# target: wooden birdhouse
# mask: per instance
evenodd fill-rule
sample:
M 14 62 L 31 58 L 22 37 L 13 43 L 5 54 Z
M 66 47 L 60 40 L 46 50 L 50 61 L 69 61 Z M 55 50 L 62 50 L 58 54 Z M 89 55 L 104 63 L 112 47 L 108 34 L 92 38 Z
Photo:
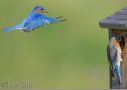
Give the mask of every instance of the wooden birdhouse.
M 109 39 L 113 37 L 114 36 L 119 36 L 123 38 L 124 39 L 124 43 L 120 44 L 122 51 L 124 54 L 122 55 L 123 63 L 122 61 L 120 69 L 121 79 L 121 85 L 118 84 L 118 78 L 116 72 L 113 78 L 111 75 L 111 71 L 110 74 L 110 89 L 127 89 L 127 7 L 126 7 L 122 9 L 121 10 L 114 13 L 113 15 L 106 17 L 106 19 L 103 19 L 103 20 L 99 22 L 100 27 L 103 28 L 108 28 L 109 32 Z M 107 47 L 106 48 L 107 50 Z

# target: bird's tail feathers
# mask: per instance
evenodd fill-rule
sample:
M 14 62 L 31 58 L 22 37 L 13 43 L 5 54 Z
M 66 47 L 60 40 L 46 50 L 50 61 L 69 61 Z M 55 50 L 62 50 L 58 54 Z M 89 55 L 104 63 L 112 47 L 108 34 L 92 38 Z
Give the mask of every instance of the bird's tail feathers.
M 54 19 L 59 20 L 59 22 L 62 22 L 68 20 L 66 19 L 60 20 L 63 16 L 59 17 Z
M 55 18 L 58 20 L 62 18 L 64 16 L 59 16 L 61 17 Z
M 119 66 L 115 66 L 115 70 L 117 74 L 118 78 L 118 83 L 121 84 L 121 78 L 120 73 L 118 67 Z
M 16 26 L 2 30 L 2 32 L 6 32 L 14 30 L 20 28 L 17 26 Z

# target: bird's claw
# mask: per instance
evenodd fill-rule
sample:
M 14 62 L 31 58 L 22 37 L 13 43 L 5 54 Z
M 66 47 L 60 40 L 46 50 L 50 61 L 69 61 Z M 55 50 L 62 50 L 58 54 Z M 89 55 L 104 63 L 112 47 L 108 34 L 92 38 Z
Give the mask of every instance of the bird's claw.
M 120 55 L 124 56 L 125 54 L 125 52 L 121 52 L 123 53 Z

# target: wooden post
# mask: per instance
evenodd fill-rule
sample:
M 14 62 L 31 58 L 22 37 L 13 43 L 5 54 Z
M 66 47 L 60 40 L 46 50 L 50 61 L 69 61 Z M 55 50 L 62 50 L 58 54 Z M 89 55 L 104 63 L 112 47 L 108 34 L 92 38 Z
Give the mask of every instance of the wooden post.
M 121 81 L 121 85 L 118 84 L 118 78 L 116 73 L 115 72 L 114 77 L 112 77 L 110 72 L 110 68 L 109 67 L 110 82 L 110 89 L 127 89 L 127 7 L 126 7 L 121 10 L 117 12 L 103 20 L 99 22 L 101 28 L 108 28 L 109 30 L 109 39 L 113 37 L 114 36 L 119 36 L 124 38 L 124 43 L 122 44 L 121 42 L 120 46 L 122 50 L 122 52 L 126 53 L 123 55 L 122 56 L 123 62 L 122 62 L 120 67 Z M 105 48 L 107 48 L 106 46 Z M 107 44 L 108 46 L 108 43 Z

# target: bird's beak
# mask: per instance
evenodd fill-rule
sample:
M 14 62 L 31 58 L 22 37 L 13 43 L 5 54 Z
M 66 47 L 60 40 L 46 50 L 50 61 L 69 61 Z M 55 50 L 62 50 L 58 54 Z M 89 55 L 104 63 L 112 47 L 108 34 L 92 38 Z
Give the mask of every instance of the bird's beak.
M 50 13 L 46 10 L 42 10 L 43 12 L 48 13 Z

